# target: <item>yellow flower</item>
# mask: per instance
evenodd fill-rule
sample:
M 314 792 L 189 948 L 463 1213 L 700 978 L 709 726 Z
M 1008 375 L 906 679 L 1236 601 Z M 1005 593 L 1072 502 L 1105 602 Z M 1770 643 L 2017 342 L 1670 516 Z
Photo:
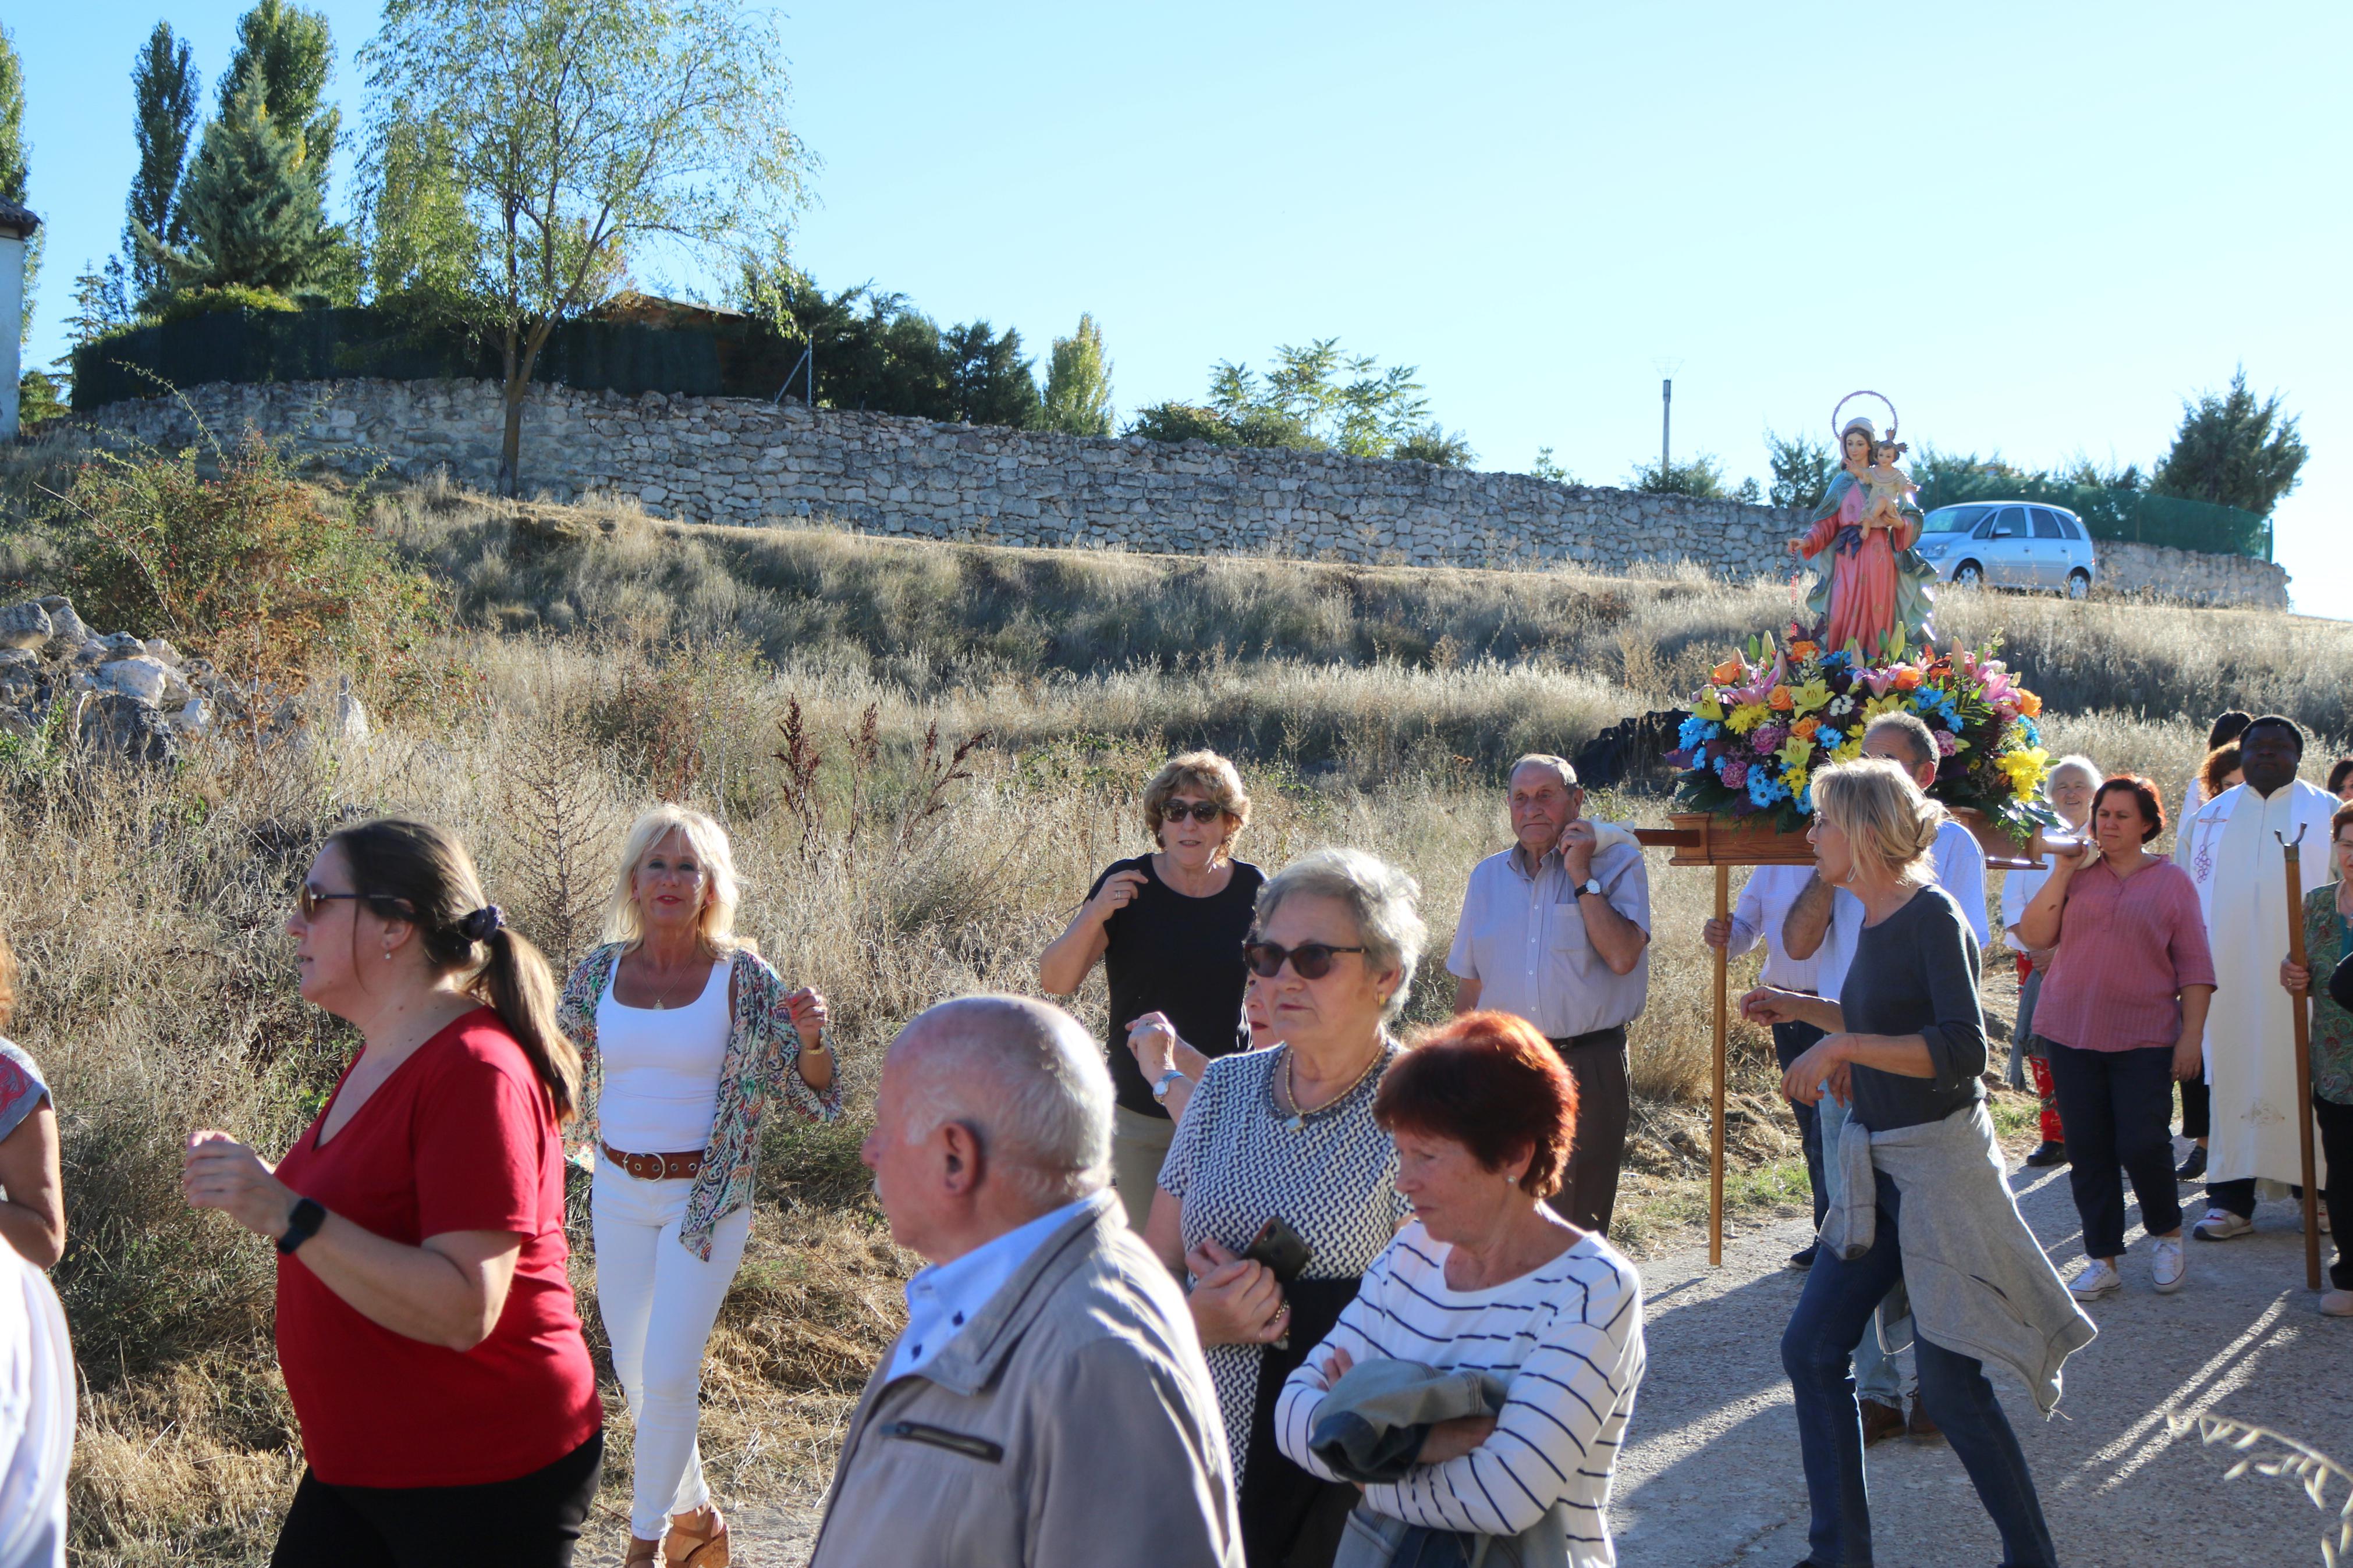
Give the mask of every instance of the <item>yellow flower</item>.
M 1775 753 L 1784 765 L 1801 765 L 1814 754 L 1815 747 L 1810 738 L 1793 735 Z
M 1795 711 L 1800 714 L 1810 713 L 1826 707 L 1830 701 L 1831 694 L 1824 679 L 1818 678 L 1806 682 L 1793 692 Z
M 1904 710 L 1903 698 L 1893 692 L 1867 699 L 1864 705 L 1863 717 L 1866 722 L 1885 713 Z
M 2009 779 L 2014 796 L 2021 801 L 2031 799 L 2041 784 L 2048 769 L 2049 754 L 2041 747 L 2024 747 L 1998 758 L 1998 765 Z
M 1862 742 L 1858 737 L 1847 740 L 1835 749 L 1832 755 L 1834 761 L 1842 763 L 1856 761 L 1862 755 Z
M 1766 721 L 1769 710 L 1763 702 L 1744 702 L 1735 707 L 1725 722 L 1734 733 L 1746 733 Z
M 1725 717 L 1725 711 L 1714 692 L 1710 692 L 1697 702 L 1694 709 L 1695 713 L 1704 720 L 1721 722 Z
M 1796 765 L 1788 768 L 1782 773 L 1780 781 L 1790 791 L 1793 797 L 1803 795 L 1809 786 L 1810 772 L 1804 765 Z

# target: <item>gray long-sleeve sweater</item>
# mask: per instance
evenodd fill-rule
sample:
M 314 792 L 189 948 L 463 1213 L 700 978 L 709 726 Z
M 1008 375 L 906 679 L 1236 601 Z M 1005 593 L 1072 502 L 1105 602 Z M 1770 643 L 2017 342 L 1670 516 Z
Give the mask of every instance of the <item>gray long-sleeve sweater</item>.
M 1940 887 L 1925 886 L 1886 920 L 1862 928 L 1839 998 L 1846 1032 L 1898 1037 L 1919 1034 L 1926 1042 L 1936 1076 L 1910 1078 L 1857 1065 L 1852 1070 L 1853 1119 L 1880 1132 L 1937 1121 L 1985 1098 L 1981 1080 L 1989 1058 L 1978 989 L 1981 961 L 1976 938 L 1956 900 Z

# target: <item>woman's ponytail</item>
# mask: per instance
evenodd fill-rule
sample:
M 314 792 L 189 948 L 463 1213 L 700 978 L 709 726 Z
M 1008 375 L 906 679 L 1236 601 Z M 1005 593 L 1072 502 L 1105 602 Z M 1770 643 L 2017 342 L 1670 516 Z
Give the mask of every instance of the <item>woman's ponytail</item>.
M 579 1112 L 582 1062 L 578 1050 L 556 1025 L 556 988 L 548 963 L 533 943 L 505 925 L 502 911 L 484 900 L 472 858 L 457 838 L 430 825 L 399 818 L 381 818 L 342 829 L 329 840 L 342 847 L 352 866 L 357 889 L 379 915 L 413 921 L 433 966 L 443 973 L 470 974 L 468 992 L 495 1011 L 522 1047 L 552 1101 L 559 1125 L 572 1121 Z

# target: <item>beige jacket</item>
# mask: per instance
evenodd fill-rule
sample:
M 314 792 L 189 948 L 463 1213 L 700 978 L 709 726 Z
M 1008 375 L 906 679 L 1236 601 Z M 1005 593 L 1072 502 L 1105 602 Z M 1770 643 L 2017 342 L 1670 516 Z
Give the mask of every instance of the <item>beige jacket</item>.
M 946 1347 L 914 1373 L 889 1381 L 896 1343 L 887 1352 L 852 1415 L 809 1568 L 1242 1568 L 1233 1473 L 1214 1393 L 1187 1310 L 1169 1272 L 1129 1231 L 1108 1191 L 1051 1236 Z

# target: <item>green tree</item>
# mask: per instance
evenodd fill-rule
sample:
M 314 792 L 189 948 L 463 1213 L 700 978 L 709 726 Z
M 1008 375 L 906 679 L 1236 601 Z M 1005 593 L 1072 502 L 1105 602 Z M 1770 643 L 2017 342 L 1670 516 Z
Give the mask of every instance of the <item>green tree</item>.
M 22 133 L 25 107 L 23 68 L 7 27 L 0 25 L 0 198 L 28 206 L 28 147 Z M 19 324 L 20 344 L 29 341 L 34 312 L 36 282 L 47 233 L 46 227 L 36 232 L 25 251 L 23 282 L 23 313 Z
M 134 94 L 134 134 L 141 157 L 128 199 L 122 253 L 130 258 L 131 278 L 142 299 L 162 292 L 168 279 L 161 258 L 138 239 L 142 228 L 167 247 L 184 250 L 192 241 L 180 200 L 180 187 L 198 111 L 199 80 L 192 63 L 190 45 L 175 38 L 168 23 L 158 21 L 134 64 L 132 74 Z
M 1343 354 L 1335 337 L 1278 347 L 1275 363 L 1262 380 L 1245 364 L 1222 361 L 1213 368 L 1209 405 L 1251 445 L 1335 449 L 1359 457 L 1388 458 L 1401 442 L 1423 430 L 1429 422 L 1428 404 L 1411 365 L 1382 370 L 1373 356 Z
M 1394 459 L 1424 461 L 1441 468 L 1468 468 L 1477 462 L 1477 455 L 1461 431 L 1448 432 L 1440 422 L 1434 420 L 1397 442 L 1388 455 Z
M 1629 479 L 1629 488 L 1646 492 L 1679 494 L 1702 499 L 1727 499 L 1721 465 L 1712 454 L 1699 454 L 1686 463 L 1661 465 L 1655 462 L 1639 466 Z
M 169 289 L 175 293 L 242 287 L 292 296 L 318 292 L 334 278 L 343 235 L 324 222 L 318 184 L 303 169 L 300 148 L 267 113 L 259 73 L 249 64 L 225 115 L 208 124 L 178 201 L 179 214 L 193 239 L 185 249 L 173 247 L 134 220 L 134 232 L 165 273 Z
M 75 311 L 66 323 L 72 342 L 76 347 L 130 324 L 134 317 L 128 299 L 128 278 L 120 257 L 110 257 L 102 266 L 91 261 L 77 278 L 74 291 Z
M 1029 359 L 1021 356 L 1019 333 L 1013 328 L 996 335 L 987 321 L 959 324 L 942 334 L 941 342 L 946 359 L 949 407 L 944 417 L 953 422 L 1028 428 L 1035 426 L 1041 414 L 1039 395 Z
M 237 44 L 219 88 L 219 116 L 227 119 L 245 74 L 250 70 L 259 79 L 265 111 L 294 145 L 298 160 L 325 203 L 329 169 L 340 132 L 340 110 L 322 102 L 333 61 L 332 34 L 325 16 L 284 4 L 284 0 L 261 0 L 239 19 Z
M 1071 337 L 1053 340 L 1041 414 L 1041 427 L 1078 436 L 1110 437 L 1116 418 L 1111 401 L 1110 364 L 1104 356 L 1102 332 L 1091 315 L 1083 312 Z
M 1528 471 L 1531 477 L 1546 481 L 1572 486 L 1577 482 L 1571 471 L 1556 460 L 1554 447 L 1547 446 L 1539 448 Z
M 777 234 L 799 202 L 807 153 L 786 123 L 783 56 L 773 16 L 747 15 L 728 0 L 387 0 L 383 27 L 363 52 L 372 94 L 365 167 L 372 243 L 391 247 L 374 263 L 380 284 L 390 269 L 400 295 L 427 314 L 459 323 L 497 343 L 501 356 L 506 418 L 498 476 L 502 491 L 518 493 L 522 413 L 535 361 L 556 325 L 596 308 L 619 286 L 635 247 L 666 243 L 695 249 Z
M 2243 366 L 2236 370 L 2227 394 L 2204 393 L 2194 402 L 2184 401 L 2184 416 L 2170 450 L 2153 475 L 2150 489 L 2156 493 L 2236 507 L 2266 517 L 2296 485 L 2309 452 L 2300 438 L 2297 417 L 2284 414 L 2277 393 L 2260 402 L 2247 387 Z
M 1125 434 L 1172 444 L 1196 438 L 1222 447 L 1249 445 L 1232 424 L 1216 410 L 1176 402 L 1169 402 L 1145 406 L 1128 425 Z
M 1812 508 L 1823 499 L 1839 466 L 1829 445 L 1803 435 L 1785 438 L 1768 428 L 1765 436 L 1773 479 L 1767 496 L 1771 506 L 1786 508 Z

